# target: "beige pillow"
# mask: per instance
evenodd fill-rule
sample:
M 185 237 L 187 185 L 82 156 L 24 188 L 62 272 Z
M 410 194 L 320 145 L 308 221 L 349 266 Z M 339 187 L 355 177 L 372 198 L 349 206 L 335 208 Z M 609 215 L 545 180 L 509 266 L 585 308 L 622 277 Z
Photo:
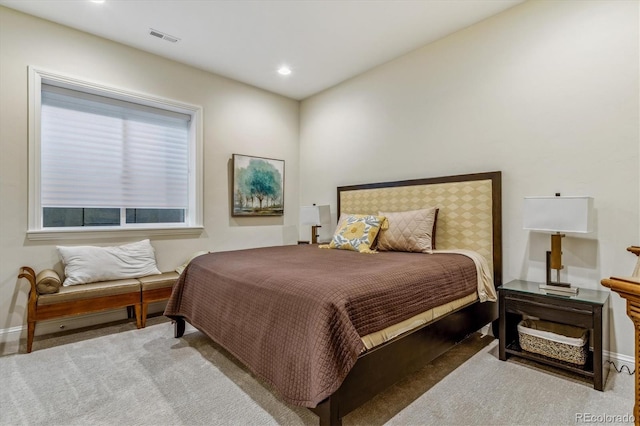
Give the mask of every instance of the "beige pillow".
M 39 272 L 36 277 L 36 289 L 39 294 L 50 294 L 57 293 L 61 285 L 61 281 L 59 276 L 55 270 L 50 269 L 46 269 Z
M 386 217 L 388 222 L 388 229 L 382 230 L 378 236 L 377 249 L 381 251 L 394 251 L 415 252 L 430 253 L 433 248 L 433 243 L 432 238 L 434 233 L 437 208 L 430 208 L 410 211 L 398 212 L 379 212 L 379 215 Z
M 194 253 L 181 265 L 179 266 L 174 271 L 181 275 L 184 270 L 193 259 L 202 255 L 210 253 L 211 252 L 205 251 L 198 251 Z

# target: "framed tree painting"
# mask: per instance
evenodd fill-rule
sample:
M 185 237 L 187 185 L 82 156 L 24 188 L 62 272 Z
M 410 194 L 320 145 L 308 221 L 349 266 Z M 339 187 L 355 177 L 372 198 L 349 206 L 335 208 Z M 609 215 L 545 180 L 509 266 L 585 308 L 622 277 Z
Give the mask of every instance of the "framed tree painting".
M 284 160 L 273 159 L 233 154 L 233 203 L 232 216 L 282 216 L 284 212 Z

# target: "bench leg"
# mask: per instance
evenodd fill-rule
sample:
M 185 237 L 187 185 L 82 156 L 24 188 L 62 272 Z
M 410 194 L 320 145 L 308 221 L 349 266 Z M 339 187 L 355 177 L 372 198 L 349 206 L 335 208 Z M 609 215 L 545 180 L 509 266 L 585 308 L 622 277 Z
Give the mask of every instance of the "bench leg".
M 127 311 L 127 318 L 130 319 L 134 318 L 135 316 L 135 307 L 133 306 L 128 306 L 126 307 Z
M 31 353 L 32 351 L 32 347 L 34 338 L 35 330 L 35 321 L 28 321 L 28 325 L 27 346 L 27 353 Z
M 146 326 L 146 321 L 148 313 L 148 303 L 144 303 L 144 301 L 141 305 L 141 328 L 145 328 Z
M 144 318 L 142 315 L 142 309 L 141 304 L 137 304 L 135 305 L 134 305 L 136 321 L 137 328 L 139 329 L 144 327 L 144 319 L 146 319 L 146 314 Z

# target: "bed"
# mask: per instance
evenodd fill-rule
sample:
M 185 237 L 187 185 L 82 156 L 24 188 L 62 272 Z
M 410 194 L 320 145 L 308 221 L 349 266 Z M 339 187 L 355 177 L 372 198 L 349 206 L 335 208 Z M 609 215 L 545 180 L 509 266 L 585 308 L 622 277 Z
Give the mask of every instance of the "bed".
M 432 253 L 379 252 L 374 254 L 343 250 L 325 249 L 315 245 L 274 247 L 207 254 L 194 259 L 181 274 L 164 313 L 175 321 L 175 337 L 182 337 L 187 321 L 217 342 L 268 384 L 287 402 L 307 407 L 320 416 L 320 424 L 340 424 L 344 416 L 387 387 L 430 362 L 467 336 L 497 319 L 496 289 L 501 283 L 501 172 L 491 172 L 426 179 L 338 187 L 338 212 L 376 216 L 380 212 L 412 211 L 437 206 L 438 214 L 434 230 L 436 246 Z

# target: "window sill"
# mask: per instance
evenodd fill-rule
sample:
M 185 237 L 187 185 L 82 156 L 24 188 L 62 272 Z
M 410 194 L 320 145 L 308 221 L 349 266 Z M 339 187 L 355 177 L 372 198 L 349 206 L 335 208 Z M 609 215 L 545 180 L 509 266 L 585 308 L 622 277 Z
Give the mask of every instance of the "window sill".
M 196 237 L 202 233 L 204 228 L 201 226 L 194 226 L 192 227 L 143 228 L 132 228 L 126 229 L 102 228 L 84 229 L 32 230 L 27 231 L 27 239 L 31 241 L 64 240 L 68 240 L 89 239 L 94 240 L 102 238 L 133 237 L 175 236 Z

